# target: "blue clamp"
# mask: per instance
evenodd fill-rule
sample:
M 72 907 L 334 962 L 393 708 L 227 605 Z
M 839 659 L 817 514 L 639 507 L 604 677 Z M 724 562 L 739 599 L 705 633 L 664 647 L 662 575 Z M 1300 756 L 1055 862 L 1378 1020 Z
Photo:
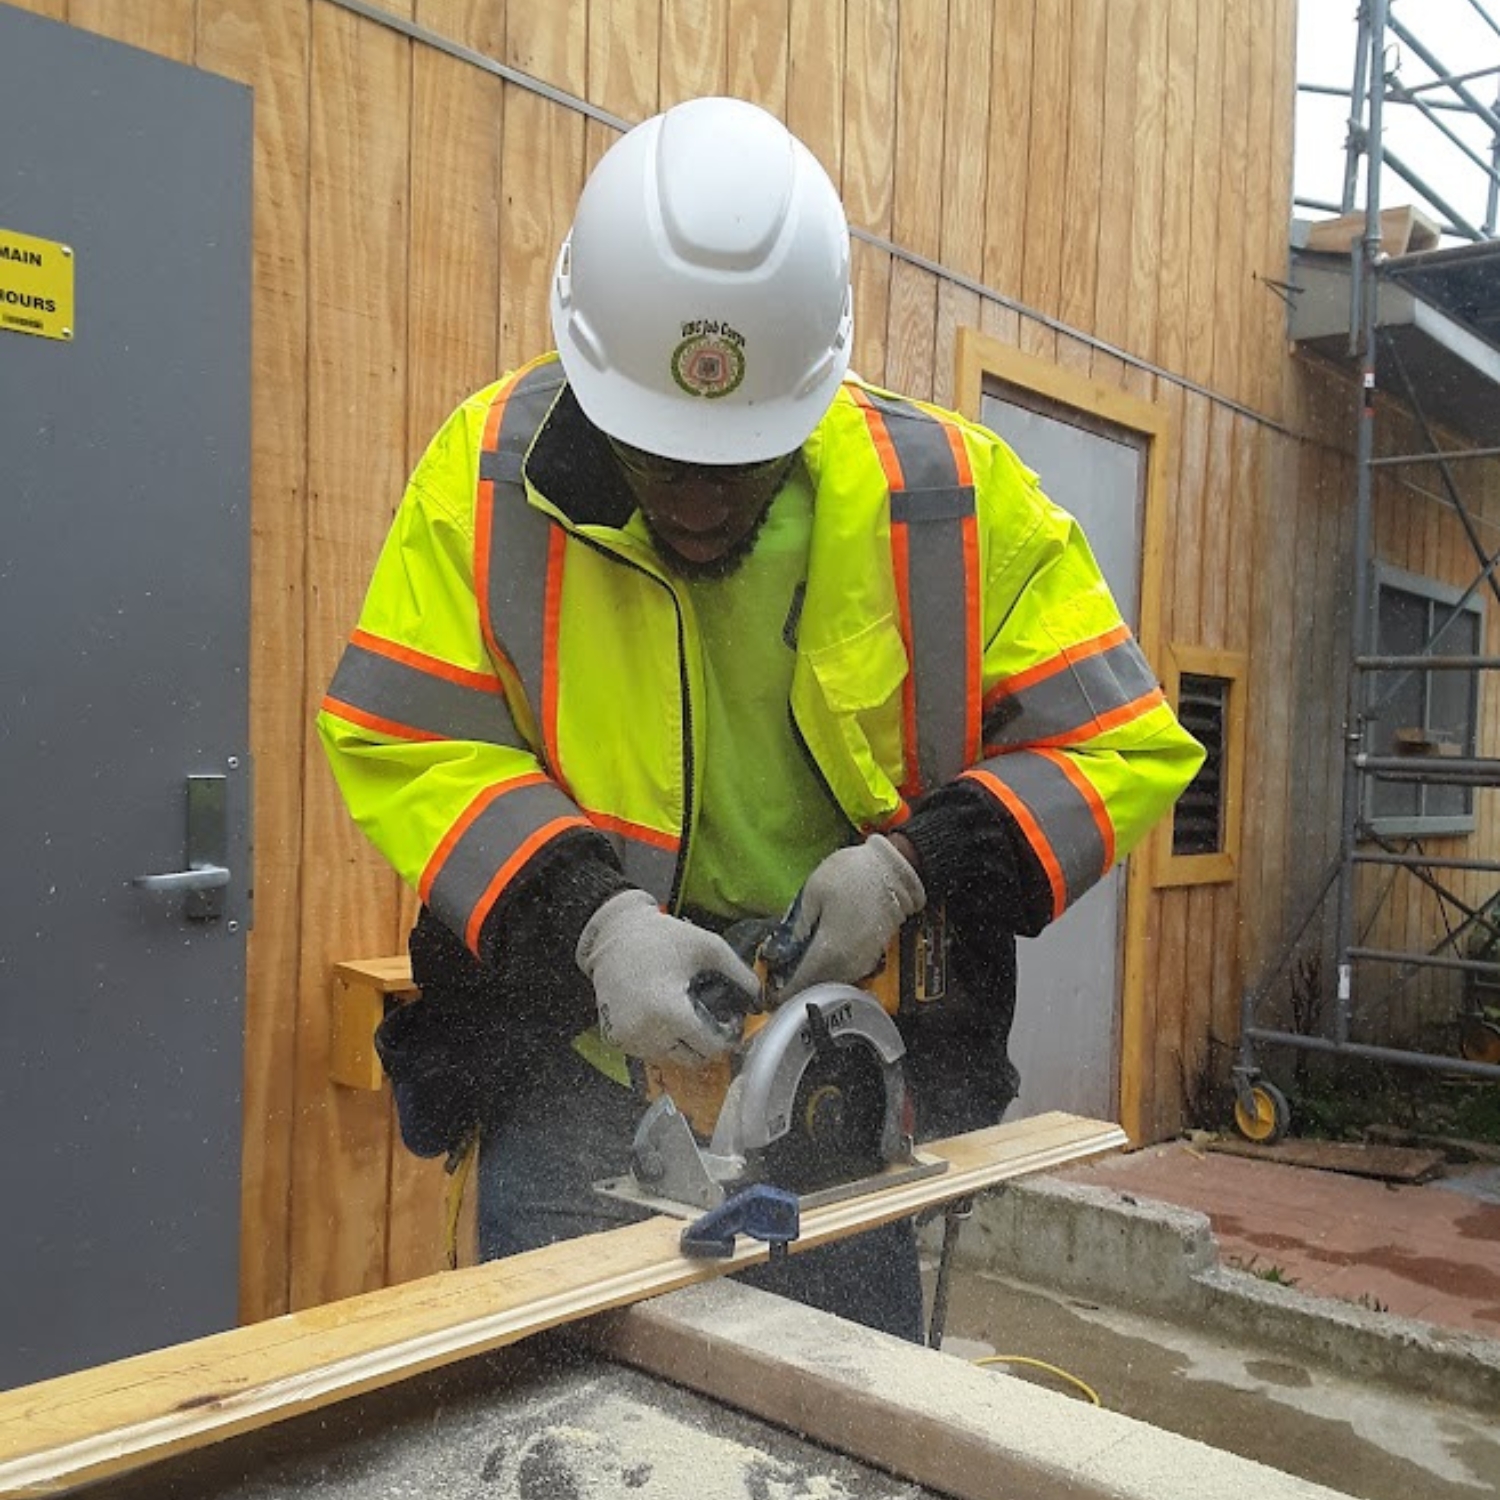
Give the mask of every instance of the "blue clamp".
M 733 1255 L 736 1235 L 744 1234 L 768 1244 L 772 1261 L 785 1257 L 788 1244 L 800 1236 L 800 1209 L 797 1194 L 768 1184 L 754 1184 L 737 1193 L 686 1227 L 680 1238 L 680 1250 L 686 1256 L 697 1258 L 726 1258 Z

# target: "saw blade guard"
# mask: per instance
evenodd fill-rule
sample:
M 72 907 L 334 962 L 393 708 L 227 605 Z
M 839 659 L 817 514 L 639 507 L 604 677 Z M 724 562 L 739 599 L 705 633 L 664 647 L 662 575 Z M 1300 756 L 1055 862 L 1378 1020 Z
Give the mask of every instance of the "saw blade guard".
M 716 1126 L 710 1149 L 716 1155 L 742 1157 L 765 1148 L 789 1132 L 800 1082 L 822 1047 L 863 1047 L 874 1054 L 884 1081 L 886 1100 L 880 1152 L 884 1160 L 894 1161 L 906 1154 L 910 1144 L 902 1132 L 905 1109 L 905 1080 L 900 1064 L 906 1048 L 894 1021 L 869 993 L 846 984 L 826 983 L 811 987 L 781 1007 L 755 1036 L 732 1086 Z

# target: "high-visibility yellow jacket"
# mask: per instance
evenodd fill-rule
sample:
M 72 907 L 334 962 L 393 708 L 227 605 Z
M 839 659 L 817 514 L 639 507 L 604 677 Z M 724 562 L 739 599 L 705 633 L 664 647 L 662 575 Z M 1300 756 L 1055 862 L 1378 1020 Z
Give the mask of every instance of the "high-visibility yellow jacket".
M 647 545 L 622 529 L 629 512 L 569 490 L 570 440 L 584 424 L 552 354 L 474 395 L 443 426 L 414 472 L 318 722 L 331 765 L 354 818 L 426 904 L 477 953 L 480 928 L 550 842 L 581 828 L 605 835 L 630 879 L 673 907 L 694 838 L 696 768 L 702 759 L 701 668 L 693 608 Z M 790 705 L 797 731 L 855 830 L 897 826 L 921 792 L 963 776 L 980 785 L 1007 810 L 1046 874 L 1056 917 L 1130 849 L 1193 778 L 1204 752 L 1180 726 L 1118 611 L 1081 531 L 997 436 L 959 416 L 848 380 L 802 451 L 816 498 Z

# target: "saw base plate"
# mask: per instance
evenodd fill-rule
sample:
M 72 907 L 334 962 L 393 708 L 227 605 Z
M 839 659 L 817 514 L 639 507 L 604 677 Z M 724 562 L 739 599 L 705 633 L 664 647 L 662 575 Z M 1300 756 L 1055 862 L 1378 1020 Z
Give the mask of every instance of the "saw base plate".
M 948 1170 L 949 1162 L 917 1151 L 909 1162 L 891 1164 L 880 1171 L 798 1196 L 799 1206 L 805 1210 L 845 1201 L 898 1185 L 940 1175 Z M 594 1182 L 594 1190 L 605 1196 L 686 1220 L 698 1219 L 705 1209 L 653 1194 L 641 1188 L 633 1176 L 625 1174 Z M 725 1187 L 726 1198 L 753 1183 L 751 1179 Z

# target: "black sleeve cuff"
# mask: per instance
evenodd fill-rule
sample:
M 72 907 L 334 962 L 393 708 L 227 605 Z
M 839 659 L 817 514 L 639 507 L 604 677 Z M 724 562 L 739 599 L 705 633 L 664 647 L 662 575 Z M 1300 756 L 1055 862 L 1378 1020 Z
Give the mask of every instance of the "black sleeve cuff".
M 579 937 L 592 915 L 607 899 L 632 886 L 620 870 L 608 844 L 595 833 L 565 834 L 538 857 L 537 868 L 527 874 L 520 888 L 490 912 L 481 931 L 478 951 L 484 964 L 499 967 L 516 962 L 572 966 Z
M 1033 850 L 1003 805 L 975 781 L 961 780 L 935 790 L 917 804 L 910 818 L 897 830 L 910 841 L 920 863 L 920 871 L 929 902 L 943 903 L 952 910 L 983 909 L 986 920 L 1015 933 L 1033 936 L 1051 920 L 1053 905 L 1051 886 Z

